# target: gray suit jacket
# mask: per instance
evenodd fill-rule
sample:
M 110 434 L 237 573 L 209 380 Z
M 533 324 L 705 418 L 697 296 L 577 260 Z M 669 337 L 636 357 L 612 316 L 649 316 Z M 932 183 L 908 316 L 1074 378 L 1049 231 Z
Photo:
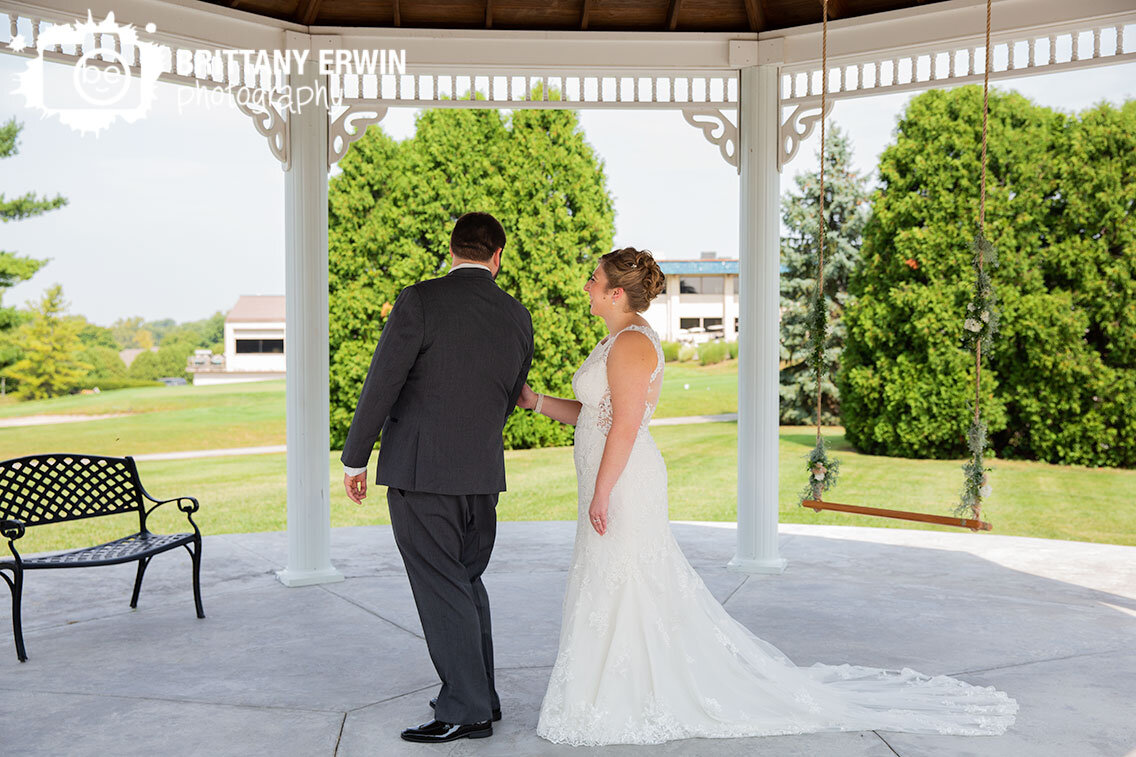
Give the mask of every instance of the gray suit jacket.
M 381 438 L 376 480 L 379 484 L 406 490 L 455 495 L 497 493 L 506 490 L 502 431 L 526 380 L 534 352 L 531 315 L 519 302 L 499 288 L 487 270 L 463 267 L 441 278 L 424 281 L 404 289 L 393 306 L 376 348 L 340 459 L 348 467 L 365 467 L 377 438 Z

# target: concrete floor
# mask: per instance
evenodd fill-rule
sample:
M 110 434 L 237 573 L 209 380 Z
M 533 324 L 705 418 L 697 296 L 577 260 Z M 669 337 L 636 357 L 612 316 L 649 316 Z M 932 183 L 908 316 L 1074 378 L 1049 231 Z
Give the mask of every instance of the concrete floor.
M 800 664 L 846 662 L 950 674 L 1007 691 L 1022 706 L 1015 726 L 1003 737 L 945 737 L 866 732 L 732 740 L 693 740 L 652 747 L 577 749 L 550 745 L 534 735 L 538 709 L 556 649 L 561 599 L 575 524 L 563 522 L 502 523 L 486 583 L 493 602 L 498 673 L 504 716 L 491 739 L 433 747 L 406 744 L 397 738 L 402 727 L 429 719 L 436 682 L 389 527 L 336 529 L 332 536 L 334 561 L 348 579 L 338 584 L 288 590 L 272 574 L 285 563 L 284 533 L 212 536 L 205 541 L 203 585 L 206 620 L 195 619 L 185 552 L 161 555 L 150 566 L 138 611 L 128 609 L 134 566 L 32 572 L 26 582 L 24 612 L 29 663 L 18 664 L 11 641 L 7 597 L 0 600 L 0 755 L 299 755 L 572 755 L 601 754 L 836 756 L 997 755 L 1124 756 L 1136 748 L 1136 548 L 979 534 L 793 525 L 782 526 L 781 547 L 790 567 L 782 576 L 742 576 L 723 568 L 734 549 L 734 530 L 727 524 L 674 524 L 676 534 L 689 559 L 731 613 Z

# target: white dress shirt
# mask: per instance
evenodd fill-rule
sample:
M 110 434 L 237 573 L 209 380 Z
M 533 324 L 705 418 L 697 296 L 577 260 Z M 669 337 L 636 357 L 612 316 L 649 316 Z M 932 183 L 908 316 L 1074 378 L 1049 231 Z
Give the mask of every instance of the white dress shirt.
M 464 263 L 453 266 L 449 272 L 465 268 L 480 268 L 492 273 L 492 271 L 487 265 L 479 263 Z M 368 467 L 355 468 L 344 466 L 344 473 L 348 476 L 355 476 L 366 472 Z

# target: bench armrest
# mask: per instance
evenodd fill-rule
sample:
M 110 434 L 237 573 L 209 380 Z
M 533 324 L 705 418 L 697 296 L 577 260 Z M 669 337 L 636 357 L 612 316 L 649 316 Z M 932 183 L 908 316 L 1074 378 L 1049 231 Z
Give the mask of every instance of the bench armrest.
M 22 537 L 25 532 L 25 524 L 19 520 L 11 519 L 0 519 L 0 534 L 9 539 L 16 540 Z
M 147 510 L 148 514 L 161 505 L 172 502 L 176 502 L 179 510 L 184 513 L 191 514 L 198 511 L 199 504 L 196 498 L 189 496 L 177 497 L 164 500 L 159 500 L 155 499 L 145 492 L 143 492 L 146 498 L 155 504 Z

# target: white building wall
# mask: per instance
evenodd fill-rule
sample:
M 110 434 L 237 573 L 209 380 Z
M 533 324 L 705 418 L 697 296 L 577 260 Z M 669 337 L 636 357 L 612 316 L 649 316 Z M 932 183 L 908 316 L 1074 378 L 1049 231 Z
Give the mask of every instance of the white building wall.
M 285 339 L 286 350 L 285 326 L 278 322 L 238 322 L 225 324 L 225 348 L 226 372 L 284 372 L 286 368 L 285 353 L 256 354 L 236 353 L 236 339 Z
M 729 341 L 735 339 L 734 319 L 738 316 L 738 296 L 735 275 L 726 275 L 724 294 L 679 294 L 679 275 L 667 275 L 667 291 L 655 299 L 643 316 L 664 341 L 702 340 L 722 336 Z M 724 332 L 690 333 L 681 329 L 680 324 L 682 318 L 722 318 Z

